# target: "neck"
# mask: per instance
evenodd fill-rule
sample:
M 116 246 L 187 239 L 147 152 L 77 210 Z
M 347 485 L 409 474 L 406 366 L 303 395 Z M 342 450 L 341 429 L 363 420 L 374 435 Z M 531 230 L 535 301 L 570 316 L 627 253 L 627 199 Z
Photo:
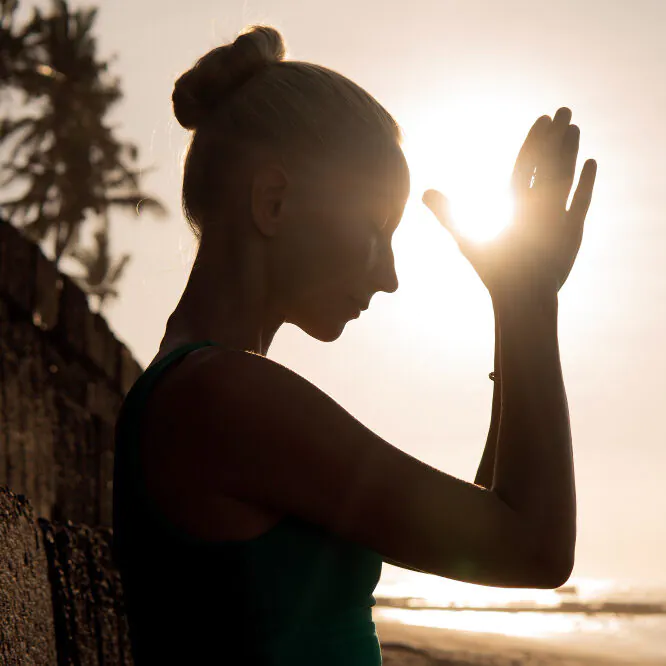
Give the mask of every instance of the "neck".
M 284 318 L 271 305 L 267 288 L 268 282 L 261 247 L 246 245 L 241 252 L 225 251 L 222 243 L 204 242 L 203 238 L 185 289 L 177 306 L 168 320 L 162 346 L 208 339 L 228 348 L 249 351 L 266 356 L 271 343 Z

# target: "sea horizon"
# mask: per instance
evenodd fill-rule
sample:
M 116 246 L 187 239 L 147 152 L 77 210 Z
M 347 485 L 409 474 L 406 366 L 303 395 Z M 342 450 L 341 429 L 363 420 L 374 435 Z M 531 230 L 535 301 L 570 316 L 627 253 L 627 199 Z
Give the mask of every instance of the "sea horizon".
M 377 602 L 374 613 L 376 619 L 453 631 L 509 636 L 544 645 L 569 646 L 573 649 L 602 657 L 606 655 L 623 655 L 629 663 L 640 663 L 640 659 L 666 659 L 666 582 L 660 581 L 651 584 L 643 580 L 573 577 L 563 586 L 555 590 L 496 588 L 468 584 L 386 566 L 374 595 Z

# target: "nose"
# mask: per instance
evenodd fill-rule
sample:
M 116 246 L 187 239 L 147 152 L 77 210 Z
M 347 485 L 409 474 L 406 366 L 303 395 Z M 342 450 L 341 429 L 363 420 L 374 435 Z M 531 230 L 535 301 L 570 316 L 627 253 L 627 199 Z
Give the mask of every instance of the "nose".
M 375 277 L 375 287 L 377 291 L 383 291 L 387 293 L 394 293 L 398 288 L 399 284 L 395 267 L 394 256 L 390 244 L 386 243 L 386 249 L 376 266 Z

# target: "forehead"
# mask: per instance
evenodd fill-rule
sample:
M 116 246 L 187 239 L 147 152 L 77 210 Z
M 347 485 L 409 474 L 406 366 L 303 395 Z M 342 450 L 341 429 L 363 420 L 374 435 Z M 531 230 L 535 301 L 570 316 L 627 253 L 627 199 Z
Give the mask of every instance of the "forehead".
M 312 178 L 320 178 L 320 186 L 324 187 L 332 197 L 339 197 L 350 204 L 356 205 L 386 207 L 393 209 L 404 206 L 410 191 L 410 180 L 408 167 L 401 150 L 396 150 L 383 156 L 365 155 L 331 160 L 323 164 L 323 168 L 309 172 Z

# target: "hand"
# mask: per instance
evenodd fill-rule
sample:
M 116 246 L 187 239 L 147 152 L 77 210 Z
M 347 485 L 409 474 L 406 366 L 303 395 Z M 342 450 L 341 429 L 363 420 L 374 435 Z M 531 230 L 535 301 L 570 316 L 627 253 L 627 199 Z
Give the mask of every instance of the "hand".
M 515 215 L 512 223 L 490 241 L 476 242 L 461 235 L 451 219 L 446 198 L 435 189 L 424 192 L 423 201 L 452 235 L 464 255 L 470 262 L 493 297 L 528 290 L 557 292 L 567 279 L 581 244 L 584 222 L 590 204 L 596 173 L 596 162 L 590 159 L 585 163 L 569 211 L 566 204 L 573 182 L 579 145 L 580 131 L 576 125 L 570 125 L 571 111 L 566 108 L 560 108 L 553 119 L 544 115 L 534 123 L 517 157 L 512 178 L 512 188 L 515 199 Z

